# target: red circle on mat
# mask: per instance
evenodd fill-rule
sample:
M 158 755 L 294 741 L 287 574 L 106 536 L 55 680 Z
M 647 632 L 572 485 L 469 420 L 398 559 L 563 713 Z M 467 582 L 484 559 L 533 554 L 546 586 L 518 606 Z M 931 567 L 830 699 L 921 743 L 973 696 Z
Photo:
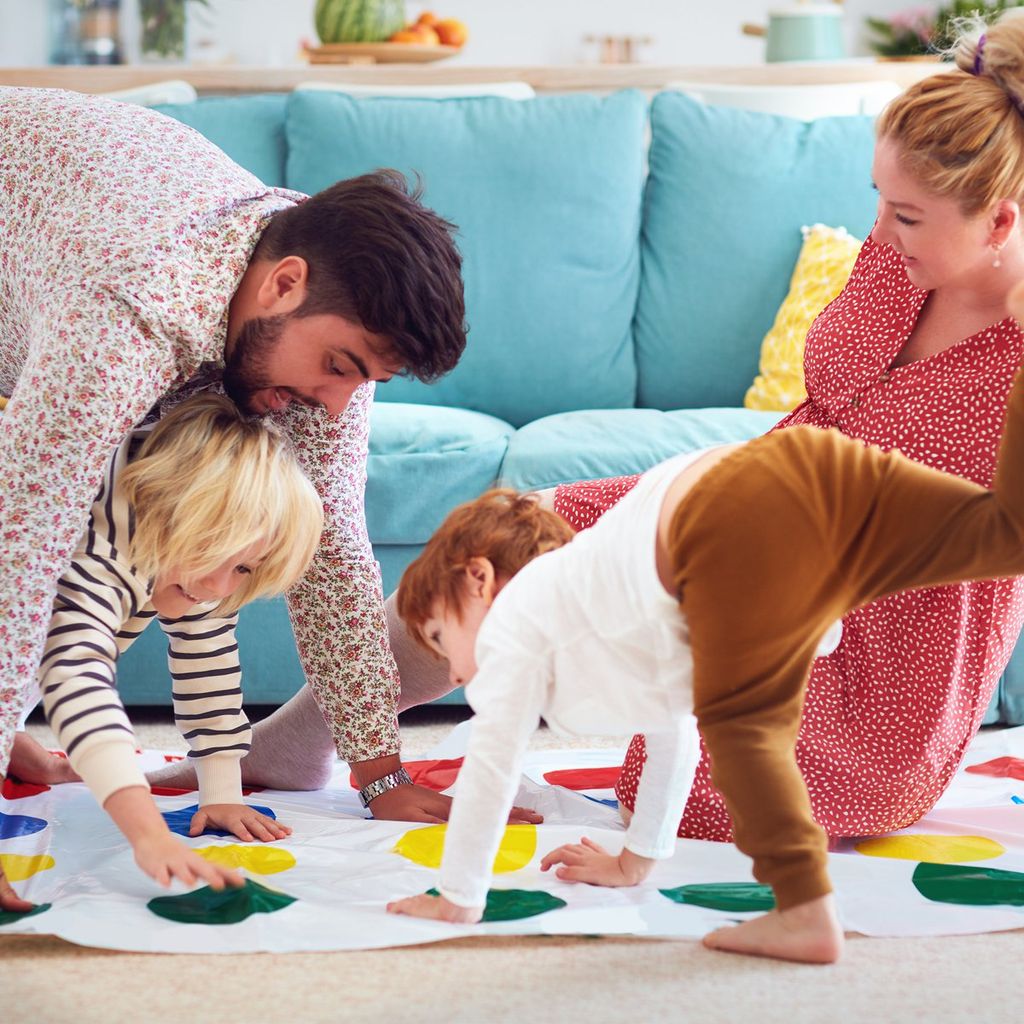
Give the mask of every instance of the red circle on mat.
M 1001 778 L 1009 778 L 1024 781 L 1024 760 L 1008 756 L 1003 756 L 979 764 L 968 766 L 965 770 L 969 773 Z
M 5 799 L 12 800 L 34 796 L 50 790 L 50 785 L 23 783 L 10 778 L 3 780 L 2 789 L 2 795 Z
M 608 767 L 556 770 L 544 773 L 544 779 L 550 784 L 564 787 L 575 791 L 590 789 L 609 789 L 615 786 L 621 772 L 621 766 Z
M 453 759 L 447 759 L 404 762 L 403 766 L 409 774 L 414 784 L 440 792 L 451 786 L 454 782 L 463 763 L 463 757 Z M 354 775 L 350 775 L 350 784 L 353 789 L 361 788 L 355 779 Z

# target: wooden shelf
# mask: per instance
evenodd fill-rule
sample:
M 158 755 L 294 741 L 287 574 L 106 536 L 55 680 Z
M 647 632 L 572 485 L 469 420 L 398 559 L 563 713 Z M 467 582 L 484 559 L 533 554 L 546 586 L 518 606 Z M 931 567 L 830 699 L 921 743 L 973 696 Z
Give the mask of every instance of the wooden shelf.
M 928 75 L 949 70 L 949 64 L 858 61 L 838 61 L 813 64 L 771 64 L 748 66 L 712 66 L 602 65 L 478 67 L 410 64 L 272 67 L 157 65 L 95 67 L 57 66 L 0 69 L 0 85 L 68 89 L 88 93 L 109 92 L 175 79 L 187 81 L 201 93 L 240 93 L 289 91 L 301 82 L 413 85 L 524 81 L 541 93 L 588 91 L 600 92 L 624 88 L 657 90 L 674 81 L 708 82 L 742 85 L 805 85 L 879 80 L 896 82 L 905 86 Z

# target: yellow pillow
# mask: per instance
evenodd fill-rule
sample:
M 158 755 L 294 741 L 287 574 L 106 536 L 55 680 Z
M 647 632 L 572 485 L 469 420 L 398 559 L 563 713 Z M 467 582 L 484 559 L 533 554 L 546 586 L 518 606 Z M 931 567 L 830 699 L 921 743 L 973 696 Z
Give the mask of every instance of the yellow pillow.
M 804 240 L 791 280 L 789 291 L 777 314 L 772 327 L 763 340 L 760 358 L 760 372 L 747 392 L 744 403 L 747 409 L 789 411 L 805 399 L 803 360 L 805 337 L 815 318 L 841 291 L 847 282 L 862 244 L 842 227 L 836 228 L 817 224 L 802 229 Z

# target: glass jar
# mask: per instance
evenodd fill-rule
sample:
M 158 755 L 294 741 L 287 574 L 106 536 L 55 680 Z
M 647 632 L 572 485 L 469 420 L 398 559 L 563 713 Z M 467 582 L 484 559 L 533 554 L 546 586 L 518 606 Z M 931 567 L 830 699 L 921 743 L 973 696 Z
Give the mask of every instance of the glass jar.
M 120 0 L 51 0 L 51 62 L 62 64 L 116 64 L 121 62 L 121 53 L 119 28 Z

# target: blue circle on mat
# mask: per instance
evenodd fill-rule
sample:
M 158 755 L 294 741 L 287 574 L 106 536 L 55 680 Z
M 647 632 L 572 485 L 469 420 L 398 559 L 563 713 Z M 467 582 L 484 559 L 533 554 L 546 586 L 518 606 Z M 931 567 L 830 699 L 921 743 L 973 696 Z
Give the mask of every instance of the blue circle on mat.
M 618 801 L 614 799 L 608 799 L 595 797 L 585 793 L 581 793 L 585 798 L 593 802 L 608 806 L 614 809 L 618 809 L 619 805 Z
M 162 812 L 162 815 L 171 831 L 188 838 L 192 818 L 199 809 L 199 805 L 195 804 L 175 811 Z M 226 837 L 233 834 L 222 829 L 207 828 L 199 835 L 206 836 Z M 270 818 L 276 820 L 276 815 L 273 810 L 268 807 L 252 805 L 246 805 Z
M 0 812 L 0 839 L 7 839 L 34 834 L 41 831 L 47 827 L 47 820 L 28 816 L 7 814 Z

